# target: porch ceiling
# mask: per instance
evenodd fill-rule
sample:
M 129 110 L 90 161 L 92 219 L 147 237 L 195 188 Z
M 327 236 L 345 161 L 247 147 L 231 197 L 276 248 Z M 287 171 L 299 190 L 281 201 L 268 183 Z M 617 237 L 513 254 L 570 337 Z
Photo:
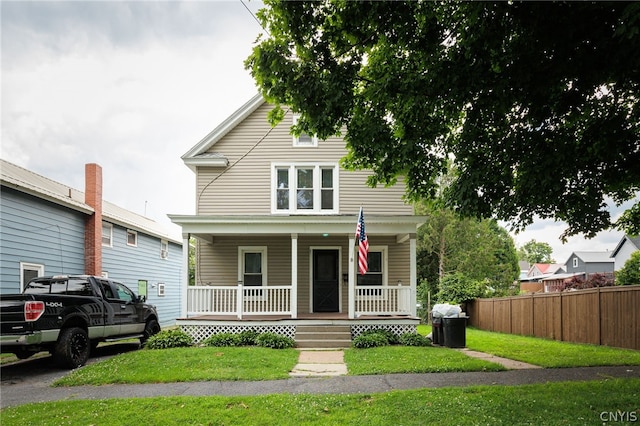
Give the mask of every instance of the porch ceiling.
M 293 216 L 279 215 L 260 216 L 252 215 L 211 216 L 191 215 L 169 215 L 170 219 L 182 228 L 183 235 L 190 234 L 195 236 L 218 235 L 241 235 L 245 234 L 288 235 L 294 234 L 305 235 L 354 235 L 357 219 L 356 215 L 297 215 Z M 415 234 L 418 227 L 427 220 L 425 216 L 369 215 L 365 217 L 367 235 L 393 235 L 398 236 Z

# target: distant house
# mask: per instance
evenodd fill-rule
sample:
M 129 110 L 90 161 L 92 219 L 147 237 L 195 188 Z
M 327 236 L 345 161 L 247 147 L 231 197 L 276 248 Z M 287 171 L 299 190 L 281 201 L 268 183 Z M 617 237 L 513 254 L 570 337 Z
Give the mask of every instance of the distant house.
M 122 282 L 138 294 L 146 294 L 148 301 L 158 307 L 161 325 L 173 325 L 179 313 L 181 295 L 179 286 L 182 273 L 183 247 L 181 238 L 173 236 L 164 227 L 149 219 L 102 200 L 102 168 L 96 164 L 86 164 L 85 169 L 85 192 L 81 192 L 4 160 L 0 160 L 1 181 L 0 208 L 0 294 L 19 293 L 31 278 L 46 275 L 81 274 L 105 276 Z
M 559 273 L 565 272 L 564 265 L 555 263 L 534 263 L 530 268 L 527 277 L 531 278 L 536 277 L 547 276 Z
M 630 257 L 632 253 L 640 249 L 640 236 L 631 237 L 626 234 L 620 241 L 615 248 L 611 254 L 610 257 L 614 259 L 614 267 L 615 271 L 620 270 L 624 266 L 626 262 Z
M 426 218 L 414 215 L 413 206 L 403 201 L 404 185 L 367 187 L 368 171 L 347 171 L 340 166 L 340 159 L 347 154 L 344 140 L 336 136 L 323 141 L 311 135 L 292 136 L 290 128 L 298 117 L 288 110 L 280 124 L 272 128 L 266 118 L 273 107 L 257 94 L 184 155 L 183 162 L 194 171 L 197 191 L 196 216 L 169 215 L 181 227 L 184 235 L 196 238 L 196 286 L 188 286 L 183 277 L 183 310 L 177 324 L 199 341 L 212 333 L 247 328 L 277 332 L 296 338 L 298 345 L 349 345 L 352 337 L 371 327 L 387 328 L 397 333 L 414 330 L 420 319 L 416 315 L 416 230 Z M 359 208 L 363 206 L 369 247 L 366 274 L 359 273 L 358 241 L 355 234 Z M 306 327 L 338 327 L 322 333 L 334 336 L 344 332 L 347 338 L 321 343 Z
M 581 251 L 579 252 L 573 252 L 566 262 L 566 273 L 571 274 L 580 273 L 585 275 L 585 279 L 589 274 L 612 274 L 614 271 L 614 260 L 611 256 L 611 252 L 605 251 Z

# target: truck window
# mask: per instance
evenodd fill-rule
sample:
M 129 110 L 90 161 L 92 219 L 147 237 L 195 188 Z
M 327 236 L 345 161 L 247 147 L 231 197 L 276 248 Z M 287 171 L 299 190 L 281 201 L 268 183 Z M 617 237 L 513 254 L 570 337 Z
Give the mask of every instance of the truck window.
M 55 279 L 35 280 L 30 282 L 24 292 L 26 294 L 62 294 L 84 296 L 92 296 L 93 292 L 90 283 L 85 279 L 75 278 L 69 279 Z
M 67 286 L 66 295 L 93 296 L 93 292 L 90 284 L 87 280 L 80 279 L 69 279 Z
M 118 299 L 123 300 L 129 302 L 133 301 L 134 297 L 135 297 L 131 290 L 128 289 L 128 288 L 121 284 L 116 282 L 115 284 L 118 295 Z

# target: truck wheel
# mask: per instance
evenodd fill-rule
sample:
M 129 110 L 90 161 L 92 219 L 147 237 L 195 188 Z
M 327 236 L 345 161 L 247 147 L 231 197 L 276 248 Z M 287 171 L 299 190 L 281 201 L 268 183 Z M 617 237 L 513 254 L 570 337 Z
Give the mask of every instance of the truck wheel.
M 75 327 L 71 327 L 62 330 L 54 351 L 54 357 L 57 363 L 70 369 L 77 368 L 85 364 L 89 357 L 90 351 L 90 343 L 87 332 L 81 328 Z
M 143 333 L 143 337 L 140 338 L 140 342 L 142 346 L 144 346 L 147 340 L 153 335 L 157 334 L 161 329 L 159 324 L 156 319 L 152 319 L 148 321 L 147 322 Z

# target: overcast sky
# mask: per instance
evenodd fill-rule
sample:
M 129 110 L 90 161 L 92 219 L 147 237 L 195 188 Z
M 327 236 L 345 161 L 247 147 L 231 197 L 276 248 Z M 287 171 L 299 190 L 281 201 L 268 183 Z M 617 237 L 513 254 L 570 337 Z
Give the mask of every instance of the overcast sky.
M 194 175 L 179 158 L 229 115 L 253 96 L 257 90 L 243 63 L 262 29 L 246 7 L 254 12 L 263 4 L 254 0 L 179 2 L 11 1 L 1 0 L 1 81 L 2 158 L 77 189 L 84 190 L 84 164 L 95 162 L 103 167 L 103 199 L 172 227 L 167 214 L 194 214 Z M 574 250 L 613 250 L 622 236 L 620 232 L 603 232 L 595 239 L 572 238 L 565 246 L 558 239 L 566 225 L 549 221 L 540 221 L 514 238 L 518 246 L 534 238 L 552 245 L 556 261 L 564 263 Z

